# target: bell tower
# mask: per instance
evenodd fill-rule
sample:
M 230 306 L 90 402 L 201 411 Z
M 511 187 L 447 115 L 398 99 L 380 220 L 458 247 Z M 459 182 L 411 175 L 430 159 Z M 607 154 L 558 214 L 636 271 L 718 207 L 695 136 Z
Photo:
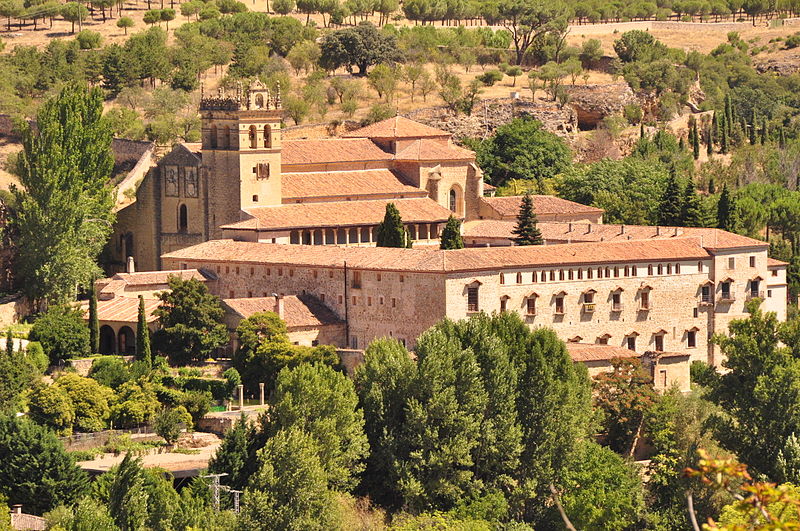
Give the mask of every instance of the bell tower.
M 222 237 L 221 225 L 237 222 L 243 218 L 243 210 L 261 206 L 281 205 L 281 100 L 280 87 L 273 93 L 258 80 L 245 91 L 240 85 L 232 96 L 221 89 L 215 97 L 201 96 L 200 106 L 202 130 L 202 164 L 208 192 L 207 224 L 210 239 Z

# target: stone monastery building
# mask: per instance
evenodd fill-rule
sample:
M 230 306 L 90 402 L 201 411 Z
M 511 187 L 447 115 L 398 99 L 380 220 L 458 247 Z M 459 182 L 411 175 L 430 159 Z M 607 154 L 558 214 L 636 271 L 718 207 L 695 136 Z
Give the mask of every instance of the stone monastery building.
M 484 183 L 472 152 L 453 145 L 450 134 L 398 116 L 348 133 L 339 138 L 316 140 L 282 140 L 280 96 L 257 84 L 245 92 L 201 100 L 202 144 L 179 144 L 150 171 L 138 187 L 135 201 L 121 210 L 112 252 L 120 263 L 131 257 L 140 269 L 174 271 L 203 278 L 228 309 L 230 327 L 256 311 L 279 311 L 300 344 L 333 343 L 342 348 L 363 349 L 376 337 L 394 337 L 412 349 L 418 335 L 444 317 L 462 319 L 476 312 L 515 311 L 532 327 L 549 326 L 569 343 L 602 345 L 638 353 L 675 353 L 715 364 L 722 362 L 708 339 L 715 333 L 725 333 L 730 320 L 746 316 L 745 303 L 753 297 L 763 299 L 763 308 L 786 318 L 786 264 L 767 257 L 767 243 L 715 229 L 605 225 L 602 210 L 547 196 L 533 197 L 546 246 L 512 247 L 510 238 L 520 197 L 484 197 Z M 396 204 L 414 242 L 414 249 L 375 248 L 375 230 L 389 202 Z M 466 250 L 439 251 L 438 232 L 451 214 L 462 220 Z M 592 349 L 582 348 L 582 355 L 600 359 Z

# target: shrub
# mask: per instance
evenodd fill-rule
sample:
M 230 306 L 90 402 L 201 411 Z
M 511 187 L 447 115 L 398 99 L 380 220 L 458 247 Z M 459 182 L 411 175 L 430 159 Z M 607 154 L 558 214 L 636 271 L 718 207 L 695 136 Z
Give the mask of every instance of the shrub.
M 387 104 L 376 104 L 371 107 L 366 117 L 362 120 L 361 125 L 364 126 L 390 118 L 395 115 L 395 111 L 393 107 Z
M 95 360 L 92 365 L 88 375 L 103 385 L 113 388 L 117 388 L 127 381 L 131 380 L 132 377 L 129 365 L 122 359 L 118 357 L 103 357 Z
M 52 364 L 75 357 L 85 356 L 89 354 L 89 330 L 83 320 L 83 313 L 80 309 L 76 309 L 65 306 L 57 306 L 51 308 L 36 320 L 29 335 L 30 340 L 39 342 L 50 360 Z
M 643 117 L 643 112 L 641 107 L 637 104 L 630 104 L 625 106 L 623 110 L 623 114 L 625 118 L 630 124 L 635 125 L 639 124 Z
M 38 371 L 43 372 L 49 367 L 49 360 L 43 349 L 41 344 L 38 342 L 30 342 L 26 349 L 26 355 L 31 363 L 36 367 Z
M 102 37 L 100 33 L 89 30 L 84 30 L 79 32 L 76 36 L 76 40 L 82 50 L 99 48 L 102 42 Z
M 186 391 L 182 400 L 182 405 L 191 416 L 193 424 L 197 424 L 209 411 L 211 406 L 211 395 L 209 392 L 197 391 Z
M 498 70 L 490 70 L 481 75 L 477 76 L 477 79 L 486 86 L 492 86 L 503 79 L 503 73 Z
M 799 46 L 800 46 L 800 34 L 795 34 L 785 39 L 785 45 L 787 49 L 795 48 Z

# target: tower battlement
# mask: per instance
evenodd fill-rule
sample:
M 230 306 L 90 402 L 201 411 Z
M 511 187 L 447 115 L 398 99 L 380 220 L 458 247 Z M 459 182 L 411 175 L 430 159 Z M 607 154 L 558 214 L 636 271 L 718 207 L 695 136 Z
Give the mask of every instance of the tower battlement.
M 220 88 L 216 95 L 206 97 L 201 85 L 200 111 L 205 111 L 270 110 L 278 110 L 282 108 L 280 83 L 278 84 L 274 93 L 257 79 L 245 91 L 240 82 L 237 86 L 236 90 L 230 93 L 225 88 Z

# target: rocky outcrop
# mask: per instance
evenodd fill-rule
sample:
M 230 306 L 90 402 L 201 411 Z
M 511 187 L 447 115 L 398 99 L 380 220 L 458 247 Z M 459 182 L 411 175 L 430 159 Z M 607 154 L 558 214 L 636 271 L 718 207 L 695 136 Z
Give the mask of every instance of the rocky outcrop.
M 621 112 L 628 105 L 637 103 L 637 98 L 626 82 L 598 85 L 570 85 L 565 88 L 570 97 L 569 105 L 576 111 L 578 126 L 581 130 L 588 130 L 595 129 L 600 121 L 607 116 Z
M 800 72 L 800 58 L 796 57 L 785 57 L 781 58 L 774 58 L 768 59 L 754 65 L 756 69 L 759 73 L 772 73 L 783 76 L 791 75 Z
M 529 116 L 542 122 L 546 130 L 562 136 L 568 136 L 577 131 L 577 115 L 570 106 L 560 109 L 555 105 L 521 99 L 498 98 L 481 100 L 475 107 L 471 116 L 455 115 L 444 106 L 419 109 L 404 115 L 409 118 L 442 130 L 452 133 L 455 138 L 485 138 L 492 135 L 498 127 L 507 123 L 516 117 Z

